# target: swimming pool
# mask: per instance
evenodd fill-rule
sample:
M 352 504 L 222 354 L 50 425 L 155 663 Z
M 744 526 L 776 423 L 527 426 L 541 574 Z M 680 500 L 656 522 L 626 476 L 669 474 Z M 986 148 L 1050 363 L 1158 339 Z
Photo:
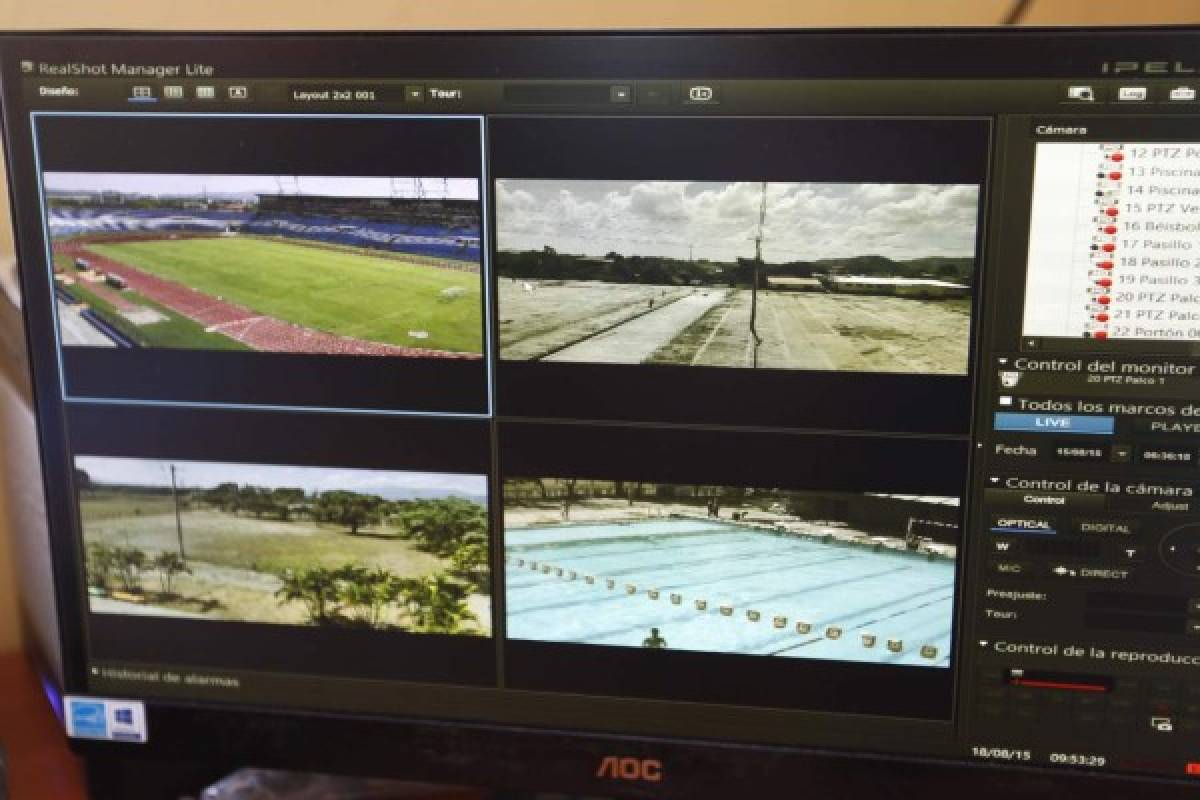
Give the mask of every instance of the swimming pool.
M 949 665 L 953 610 L 954 562 L 950 559 L 857 544 L 784 535 L 723 521 L 677 518 L 641 521 L 517 528 L 505 532 L 507 636 L 517 639 L 641 647 L 655 627 L 670 649 L 942 667 Z

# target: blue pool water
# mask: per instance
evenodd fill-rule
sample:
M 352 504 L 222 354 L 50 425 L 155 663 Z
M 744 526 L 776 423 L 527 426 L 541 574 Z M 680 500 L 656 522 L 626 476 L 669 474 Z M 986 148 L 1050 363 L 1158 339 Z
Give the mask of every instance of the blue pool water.
M 507 582 L 507 634 L 511 638 L 639 647 L 656 626 L 670 649 L 948 667 L 951 640 L 954 564 L 948 559 L 777 534 L 719 521 L 696 519 L 667 519 L 624 523 L 578 524 L 506 530 Z M 872 646 L 864 643 L 863 634 L 876 636 Z M 775 617 L 787 618 L 782 628 L 776 626 Z M 757 622 L 747 612 L 759 612 Z M 707 602 L 700 611 L 695 601 Z

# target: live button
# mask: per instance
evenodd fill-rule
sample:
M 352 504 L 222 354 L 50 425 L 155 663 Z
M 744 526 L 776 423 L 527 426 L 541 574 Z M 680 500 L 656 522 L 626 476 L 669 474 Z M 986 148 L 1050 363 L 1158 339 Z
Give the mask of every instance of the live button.
M 1103 435 L 1110 435 L 1114 433 L 1115 418 L 1111 416 L 1087 415 L 1064 415 L 1011 412 L 996 412 L 994 416 L 994 429 L 998 431 L 1040 433 L 1057 433 Z

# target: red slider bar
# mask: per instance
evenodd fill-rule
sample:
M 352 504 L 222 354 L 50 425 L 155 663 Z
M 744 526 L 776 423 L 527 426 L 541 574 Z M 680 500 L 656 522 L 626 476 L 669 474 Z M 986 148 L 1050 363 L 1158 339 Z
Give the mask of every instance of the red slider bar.
M 1108 692 L 1112 690 L 1113 680 L 1108 676 L 1032 670 L 1018 668 L 1004 670 L 1003 677 L 1004 682 L 1012 686 L 1027 688 L 1048 689 L 1085 692 Z

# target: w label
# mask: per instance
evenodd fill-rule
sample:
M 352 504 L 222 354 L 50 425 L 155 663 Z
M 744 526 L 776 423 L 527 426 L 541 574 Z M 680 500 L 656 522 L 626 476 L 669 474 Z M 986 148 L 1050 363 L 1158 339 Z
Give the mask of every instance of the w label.
M 596 777 L 628 781 L 649 782 L 654 783 L 661 782 L 663 778 L 663 767 L 662 762 L 656 759 L 643 759 L 634 757 L 610 756 L 603 757 L 595 773 Z

